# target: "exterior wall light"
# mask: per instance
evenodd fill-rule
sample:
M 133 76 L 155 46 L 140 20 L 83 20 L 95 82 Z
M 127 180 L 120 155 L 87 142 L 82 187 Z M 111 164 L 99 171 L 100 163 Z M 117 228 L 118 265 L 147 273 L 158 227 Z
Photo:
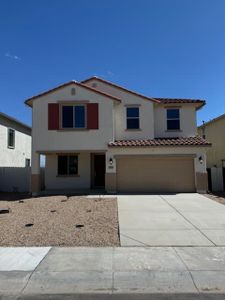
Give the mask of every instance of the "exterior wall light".
M 199 163 L 202 164 L 203 162 L 203 157 L 201 155 L 199 158 Z
M 111 156 L 109 160 L 109 165 L 112 166 L 113 164 L 113 160 Z

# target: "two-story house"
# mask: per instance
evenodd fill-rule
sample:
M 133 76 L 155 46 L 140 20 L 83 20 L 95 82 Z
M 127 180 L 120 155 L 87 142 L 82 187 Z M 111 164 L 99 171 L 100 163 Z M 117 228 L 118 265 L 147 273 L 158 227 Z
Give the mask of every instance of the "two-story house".
M 207 190 L 206 156 L 205 151 L 210 144 L 202 138 L 197 136 L 196 117 L 196 111 L 206 103 L 202 100 L 155 98 L 145 96 L 96 77 L 92 77 L 81 82 L 71 81 L 41 94 L 32 97 L 24 102 L 31 107 L 33 116 L 32 135 L 33 140 L 32 151 L 32 194 L 38 193 L 40 189 L 40 154 L 46 155 L 45 178 L 45 190 L 68 189 L 89 189 L 102 188 L 108 192 L 193 192 L 198 191 L 202 192 Z

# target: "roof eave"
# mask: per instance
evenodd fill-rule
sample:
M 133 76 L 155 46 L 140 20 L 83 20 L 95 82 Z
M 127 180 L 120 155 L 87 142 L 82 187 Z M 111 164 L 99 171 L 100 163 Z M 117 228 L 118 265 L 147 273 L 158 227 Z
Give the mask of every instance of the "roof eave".
M 210 147 L 212 146 L 211 142 L 210 144 L 204 145 L 108 145 L 108 147 L 113 148 L 150 148 L 151 146 L 151 148 L 155 147 L 153 148 L 166 147 Z
M 30 107 L 32 107 L 32 103 L 33 101 L 34 100 L 41 97 L 54 92 L 57 90 L 67 86 L 71 84 L 73 84 L 85 88 L 83 89 L 87 89 L 93 92 L 109 98 L 115 101 L 120 102 L 122 100 L 116 97 L 103 92 L 99 91 L 95 89 L 85 85 L 79 82 L 73 80 L 58 86 L 54 88 L 39 94 L 29 98 L 23 102 Z
M 7 115 L 7 114 L 0 112 L 0 116 L 6 119 L 19 125 L 30 131 L 31 134 L 31 127 L 28 125 L 20 121 L 13 117 Z
M 177 106 L 184 104 L 192 105 L 196 107 L 196 111 L 202 108 L 206 103 L 205 99 L 204 101 L 203 99 L 202 102 L 185 102 L 185 100 L 182 102 L 183 101 L 177 102 L 174 101 L 174 103 L 171 99 L 171 101 L 165 102 L 162 101 L 158 104 L 164 106 L 168 105 Z
M 144 95 L 138 93 L 125 88 L 121 86 L 106 80 L 101 78 L 97 76 L 93 76 L 89 78 L 81 81 L 79 82 L 84 83 L 91 81 L 92 80 L 97 80 L 104 83 L 115 87 L 116 88 L 120 89 L 129 93 L 133 94 L 142 98 L 146 100 L 151 101 L 156 103 L 160 103 L 161 102 L 156 99 L 152 97 L 148 97 Z
M 197 103 L 200 104 L 196 106 L 196 111 L 200 109 L 206 105 L 206 101 L 204 100 L 203 99 L 202 103 Z

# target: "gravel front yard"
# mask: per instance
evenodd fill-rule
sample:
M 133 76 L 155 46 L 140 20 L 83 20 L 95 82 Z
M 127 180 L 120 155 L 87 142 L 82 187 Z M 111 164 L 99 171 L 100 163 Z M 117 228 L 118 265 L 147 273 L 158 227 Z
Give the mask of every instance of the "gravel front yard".
M 0 201 L 0 246 L 119 246 L 118 223 L 117 202 L 116 198 L 89 198 L 77 196 L 68 197 L 64 196 L 50 196 L 48 197 L 33 198 L 13 201 Z M 2 209 L 8 209 L 9 213 L 1 214 Z

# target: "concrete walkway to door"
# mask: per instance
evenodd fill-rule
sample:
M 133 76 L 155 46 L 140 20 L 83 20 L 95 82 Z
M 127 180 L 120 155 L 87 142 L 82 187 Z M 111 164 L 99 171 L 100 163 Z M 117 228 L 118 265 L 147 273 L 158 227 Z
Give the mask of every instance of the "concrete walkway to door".
M 118 195 L 118 207 L 120 234 L 121 246 L 225 246 L 225 206 L 213 201 L 202 195 L 195 193 L 187 194 L 137 195 Z

